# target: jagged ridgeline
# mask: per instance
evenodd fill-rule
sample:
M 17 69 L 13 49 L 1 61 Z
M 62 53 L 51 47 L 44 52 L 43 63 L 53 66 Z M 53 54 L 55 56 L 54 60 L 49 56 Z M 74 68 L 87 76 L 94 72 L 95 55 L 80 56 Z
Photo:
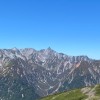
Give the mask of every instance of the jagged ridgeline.
M 1 49 L 0 52 L 0 99 L 3 100 L 35 100 L 39 98 L 59 92 L 76 88 L 78 88 L 86 86 L 91 86 L 100 83 L 100 61 L 98 60 L 91 59 L 86 56 L 69 56 L 62 53 L 59 53 L 55 51 L 50 48 L 46 49 L 41 49 L 43 50 L 38 51 L 34 49 L 30 48 L 20 49 L 14 48 L 12 49 Z

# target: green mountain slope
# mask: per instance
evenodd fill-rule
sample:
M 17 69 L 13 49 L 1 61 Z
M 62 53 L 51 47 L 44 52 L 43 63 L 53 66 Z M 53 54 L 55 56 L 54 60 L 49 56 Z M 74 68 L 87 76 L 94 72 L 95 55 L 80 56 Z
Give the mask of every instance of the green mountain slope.
M 49 96 L 41 99 L 42 100 L 100 100 L 100 85 L 95 85 L 97 86 L 90 87 L 86 87 L 81 89 L 77 89 L 66 92 L 56 94 L 52 95 Z

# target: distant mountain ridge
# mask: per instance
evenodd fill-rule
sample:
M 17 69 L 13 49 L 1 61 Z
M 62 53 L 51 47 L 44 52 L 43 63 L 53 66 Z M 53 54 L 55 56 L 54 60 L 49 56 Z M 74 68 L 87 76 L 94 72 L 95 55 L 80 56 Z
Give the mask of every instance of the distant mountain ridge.
M 0 49 L 0 99 L 3 100 L 34 100 L 41 97 L 58 92 L 81 87 L 94 85 L 100 83 L 100 61 L 98 60 L 91 59 L 86 56 L 69 56 L 62 53 L 59 53 L 53 50 L 49 47 L 49 48 L 38 51 L 32 48 L 19 49 L 15 48 L 11 49 Z

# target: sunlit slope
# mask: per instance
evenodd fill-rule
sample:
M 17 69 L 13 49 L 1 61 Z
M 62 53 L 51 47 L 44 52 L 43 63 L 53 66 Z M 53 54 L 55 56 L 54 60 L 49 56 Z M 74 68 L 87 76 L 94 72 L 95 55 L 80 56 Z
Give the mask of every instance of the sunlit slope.
M 42 100 L 100 100 L 100 85 L 97 85 L 93 87 L 86 87 L 81 89 L 77 89 L 66 92 L 61 93 L 52 95 L 41 99 Z

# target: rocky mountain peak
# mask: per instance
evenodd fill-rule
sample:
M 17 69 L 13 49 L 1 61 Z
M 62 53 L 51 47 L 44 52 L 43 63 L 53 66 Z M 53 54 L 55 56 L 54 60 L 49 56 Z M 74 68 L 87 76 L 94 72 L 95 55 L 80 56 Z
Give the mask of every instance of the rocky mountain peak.
M 24 100 L 20 97 L 22 97 L 22 93 L 25 98 L 27 97 L 31 98 L 27 100 L 35 100 L 36 98 L 45 96 L 51 94 L 61 91 L 77 88 L 85 86 L 89 86 L 100 83 L 100 61 L 95 60 L 91 59 L 86 56 L 69 56 L 62 53 L 59 53 L 53 50 L 49 47 L 49 48 L 38 51 L 32 48 L 18 49 L 17 48 L 11 49 L 1 49 L 0 52 L 0 91 L 0 99 L 3 100 L 16 100 L 14 99 L 10 99 L 11 97 L 14 98 L 19 98 L 19 100 Z M 5 97 L 9 98 L 7 99 L 3 98 Z M 29 92 L 24 92 L 27 91 Z
M 49 47 L 46 49 L 52 51 L 52 49 L 53 48 Z
M 15 51 L 19 50 L 15 47 L 13 48 L 11 49 Z

